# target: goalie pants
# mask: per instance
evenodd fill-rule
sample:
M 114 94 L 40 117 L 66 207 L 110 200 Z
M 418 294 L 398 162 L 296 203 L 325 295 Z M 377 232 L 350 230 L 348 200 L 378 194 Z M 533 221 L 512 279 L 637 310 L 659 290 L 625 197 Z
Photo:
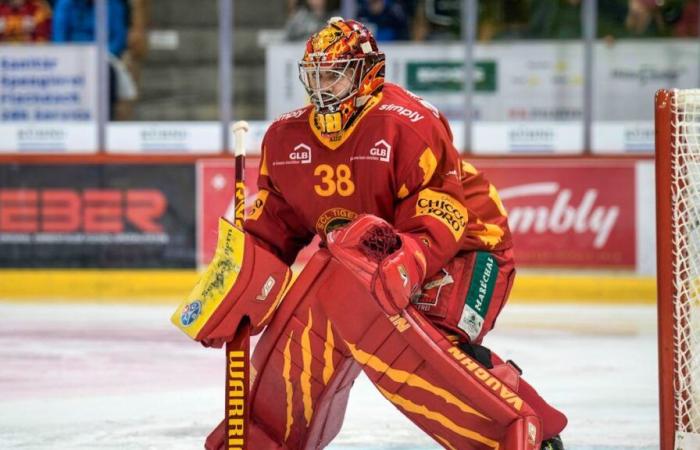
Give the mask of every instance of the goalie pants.
M 502 251 L 496 252 L 475 251 L 471 252 L 462 252 L 455 257 L 438 273 L 426 280 L 422 294 L 412 300 L 413 305 L 427 316 L 432 323 L 460 341 L 479 345 L 485 336 L 494 326 L 497 318 L 507 301 L 515 276 L 515 272 L 512 249 Z

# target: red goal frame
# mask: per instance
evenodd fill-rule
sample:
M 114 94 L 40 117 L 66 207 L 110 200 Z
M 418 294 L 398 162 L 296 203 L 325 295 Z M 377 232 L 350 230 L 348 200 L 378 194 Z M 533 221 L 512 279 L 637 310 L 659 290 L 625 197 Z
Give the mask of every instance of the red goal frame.
M 668 90 L 659 90 L 655 97 L 655 145 L 656 201 L 657 219 L 656 223 L 657 245 L 657 301 L 659 380 L 660 450 L 672 450 L 674 445 L 675 425 L 675 411 L 673 399 L 675 374 L 674 363 L 675 350 L 673 344 L 674 333 L 673 320 L 673 265 L 672 244 L 673 226 L 670 213 L 672 208 L 671 161 L 673 146 L 673 123 L 676 118 L 671 108 L 673 92 Z
M 692 376 L 687 363 L 698 357 L 690 353 L 699 350 L 690 348 L 687 337 L 696 330 L 689 330 L 694 298 L 688 296 L 687 290 L 682 287 L 688 284 L 687 264 L 682 262 L 697 256 L 689 254 L 687 248 L 675 245 L 680 236 L 686 236 L 687 229 L 684 225 L 687 219 L 684 201 L 678 201 L 689 179 L 678 175 L 684 165 L 683 159 L 687 157 L 682 149 L 687 143 L 678 123 L 687 120 L 677 108 L 678 90 L 659 90 L 655 98 L 656 225 L 657 251 L 657 286 L 659 385 L 660 450 L 674 450 L 677 432 L 697 431 L 697 419 L 686 405 L 693 403 L 692 395 L 697 400 L 697 394 L 682 388 Z

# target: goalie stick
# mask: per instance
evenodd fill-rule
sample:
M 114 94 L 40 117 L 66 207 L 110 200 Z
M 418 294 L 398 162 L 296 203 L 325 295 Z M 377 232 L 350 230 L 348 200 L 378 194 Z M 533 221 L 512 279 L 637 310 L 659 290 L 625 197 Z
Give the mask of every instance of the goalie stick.
M 250 359 L 250 320 L 244 319 L 239 326 L 232 340 L 227 342 L 225 346 L 226 357 L 225 412 L 226 433 L 225 442 L 225 450 L 243 450 L 247 448 L 247 427 L 249 412 L 247 407 L 250 379 L 249 363 Z M 242 230 L 245 217 L 245 136 L 249 128 L 248 123 L 244 121 L 238 121 L 233 124 L 232 128 L 235 138 L 235 197 L 234 224 Z

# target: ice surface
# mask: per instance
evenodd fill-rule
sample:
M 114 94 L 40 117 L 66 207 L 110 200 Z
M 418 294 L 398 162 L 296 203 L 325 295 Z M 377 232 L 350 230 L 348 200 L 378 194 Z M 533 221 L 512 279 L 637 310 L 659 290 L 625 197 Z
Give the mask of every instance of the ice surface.
M 223 415 L 224 356 L 221 350 L 206 349 L 192 342 L 168 323 L 173 306 L 21 305 L 0 302 L 2 320 L 0 328 L 0 449 L 162 449 L 202 449 L 204 437 Z M 563 436 L 569 450 L 658 449 L 658 438 L 655 309 L 651 307 L 551 306 L 509 305 L 485 343 L 502 356 L 516 361 L 543 396 L 569 414 L 570 423 Z M 440 448 L 402 416 L 378 394 L 363 375 L 353 389 L 343 429 L 329 450 L 387 449 L 420 450 Z

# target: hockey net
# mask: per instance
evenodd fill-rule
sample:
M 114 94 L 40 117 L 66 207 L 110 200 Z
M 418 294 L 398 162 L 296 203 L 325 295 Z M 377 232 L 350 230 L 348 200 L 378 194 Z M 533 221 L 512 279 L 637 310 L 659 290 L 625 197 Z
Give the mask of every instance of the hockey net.
M 700 448 L 700 360 L 700 89 L 659 91 L 656 98 L 656 143 L 658 296 L 660 408 L 661 416 L 661 450 Z

